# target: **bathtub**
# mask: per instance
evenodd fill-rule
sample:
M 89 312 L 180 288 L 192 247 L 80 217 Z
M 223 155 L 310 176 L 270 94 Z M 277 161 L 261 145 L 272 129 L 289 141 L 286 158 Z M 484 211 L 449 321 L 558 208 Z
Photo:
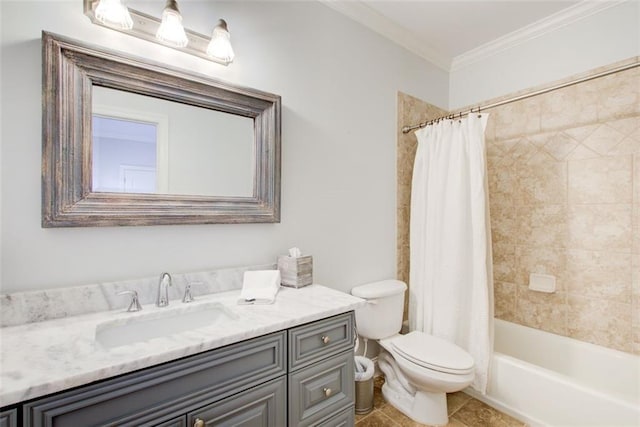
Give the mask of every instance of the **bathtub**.
M 470 388 L 464 391 L 482 401 L 533 426 L 640 426 L 640 357 L 504 321 L 495 319 L 495 350 L 492 362 L 487 395 L 481 395 Z

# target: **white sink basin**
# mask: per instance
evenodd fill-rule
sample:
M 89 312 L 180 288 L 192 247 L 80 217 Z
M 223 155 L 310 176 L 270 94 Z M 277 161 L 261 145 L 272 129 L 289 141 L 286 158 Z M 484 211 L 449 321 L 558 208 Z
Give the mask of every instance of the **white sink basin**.
M 104 322 L 96 326 L 95 341 L 105 348 L 112 348 L 136 343 L 206 327 L 223 324 L 233 320 L 236 316 L 219 303 L 209 303 L 177 309 L 166 308 L 147 314 L 136 315 L 132 317 Z

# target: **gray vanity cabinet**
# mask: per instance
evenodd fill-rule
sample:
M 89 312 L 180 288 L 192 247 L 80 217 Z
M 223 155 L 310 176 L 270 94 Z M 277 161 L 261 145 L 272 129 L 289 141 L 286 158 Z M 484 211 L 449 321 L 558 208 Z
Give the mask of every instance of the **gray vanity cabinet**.
M 350 312 L 212 350 L 23 403 L 20 419 L 16 417 L 16 409 L 0 413 L 0 427 L 78 427 L 93 426 L 202 427 L 206 426 L 263 427 L 310 426 L 325 427 L 354 426 L 354 377 L 353 344 L 354 340 L 353 313 Z
M 207 404 L 232 396 L 244 390 L 252 388 L 272 379 L 286 376 L 285 350 L 286 336 L 283 331 L 228 346 L 111 379 L 27 403 L 23 407 L 25 427 L 91 426 L 181 426 L 180 417 Z
M 289 373 L 288 382 L 289 404 L 289 426 L 340 426 L 345 414 L 353 414 L 355 386 L 354 379 L 354 356 L 353 352 L 354 330 L 352 312 L 294 328 L 289 330 Z

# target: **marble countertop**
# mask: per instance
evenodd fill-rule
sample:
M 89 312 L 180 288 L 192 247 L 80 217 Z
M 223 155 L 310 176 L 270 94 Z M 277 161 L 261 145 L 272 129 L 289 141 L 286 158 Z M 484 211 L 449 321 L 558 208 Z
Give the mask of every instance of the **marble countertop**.
M 363 300 L 342 292 L 319 285 L 313 285 L 298 289 L 281 288 L 273 305 L 237 305 L 240 289 L 202 296 L 190 304 L 184 304 L 179 300 L 172 300 L 168 308 L 157 308 L 154 304 L 143 305 L 143 311 L 135 313 L 116 310 L 8 327 L 0 328 L 0 406 L 5 406 L 176 359 L 352 310 L 364 304 Z M 127 322 L 138 316 L 163 315 L 171 310 L 182 310 L 213 302 L 221 304 L 231 320 L 171 335 L 106 349 L 95 339 L 96 327 L 105 323 Z

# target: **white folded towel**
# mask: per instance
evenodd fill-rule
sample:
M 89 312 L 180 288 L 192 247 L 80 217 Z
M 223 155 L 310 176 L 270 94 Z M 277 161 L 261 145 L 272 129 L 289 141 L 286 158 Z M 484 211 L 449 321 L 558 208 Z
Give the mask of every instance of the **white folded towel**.
M 257 271 L 247 271 L 244 273 L 243 284 L 238 304 L 272 304 L 275 300 L 276 295 L 280 287 L 281 281 L 280 270 L 259 270 Z

